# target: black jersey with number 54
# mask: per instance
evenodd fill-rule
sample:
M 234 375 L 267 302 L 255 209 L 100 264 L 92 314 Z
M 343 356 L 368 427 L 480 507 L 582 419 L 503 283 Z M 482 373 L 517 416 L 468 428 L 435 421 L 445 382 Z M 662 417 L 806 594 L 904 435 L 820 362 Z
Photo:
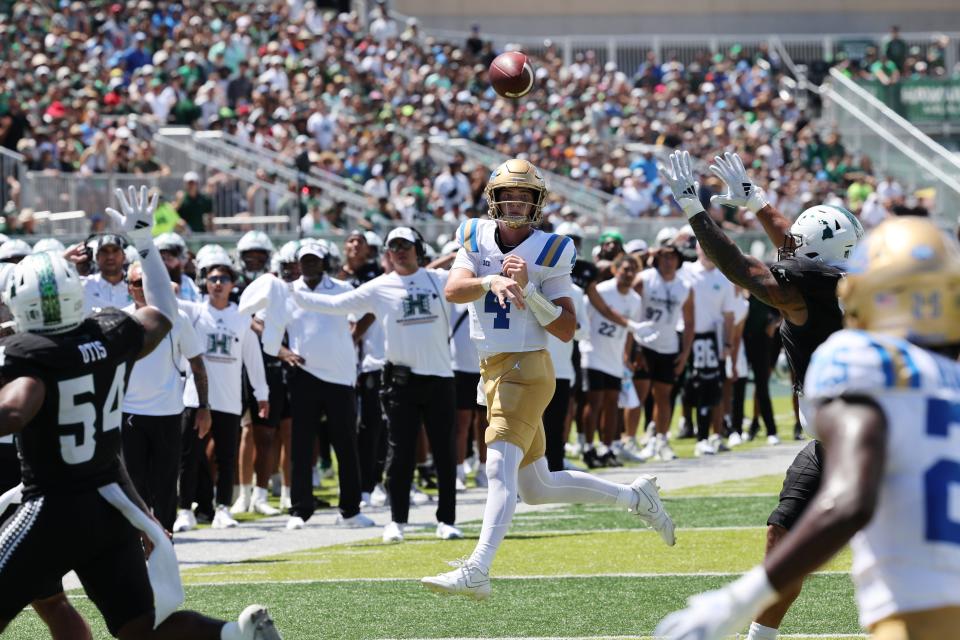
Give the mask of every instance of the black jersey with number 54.
M 117 481 L 123 394 L 129 373 L 143 345 L 145 329 L 137 320 L 122 311 L 111 308 L 89 317 L 76 329 L 58 335 L 18 334 L 0 340 L 0 377 L 6 382 L 24 376 L 36 377 L 45 384 L 45 399 L 40 411 L 15 439 L 20 457 L 25 496 L 84 491 Z

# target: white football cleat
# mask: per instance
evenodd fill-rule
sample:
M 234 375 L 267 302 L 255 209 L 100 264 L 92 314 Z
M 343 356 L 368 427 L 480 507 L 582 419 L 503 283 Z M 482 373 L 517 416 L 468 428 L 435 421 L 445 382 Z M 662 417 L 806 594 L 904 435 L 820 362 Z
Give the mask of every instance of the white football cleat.
M 443 540 L 463 539 L 463 534 L 461 530 L 455 526 L 441 522 L 437 524 L 436 533 L 436 537 Z
M 637 454 L 637 459 L 642 462 L 652 459 L 656 456 L 658 448 L 658 443 L 656 437 L 649 439 L 643 447 Z
M 372 507 L 371 500 L 371 493 L 363 491 L 365 492 L 361 492 L 361 499 L 360 503 L 362 508 L 365 507 Z
M 283 640 L 267 610 L 263 605 L 249 605 L 240 615 L 237 623 L 243 640 Z
M 267 516 L 274 516 L 278 515 L 282 512 L 268 503 L 267 498 L 267 488 L 254 487 L 250 503 L 250 511 Z
M 666 462 L 672 461 L 677 457 L 667 440 L 666 436 L 663 434 L 658 434 L 656 438 L 656 455 L 659 460 Z
M 404 530 L 403 532 L 404 525 L 392 521 L 386 525 L 383 532 L 382 537 L 383 542 L 388 543 L 398 543 L 404 541 Z
M 464 481 L 458 476 L 455 481 L 455 490 L 458 492 L 466 492 L 466 485 Z
M 739 433 L 735 432 L 731 432 L 728 438 L 727 443 L 727 447 L 733 448 L 739 446 L 743 443 L 743 438 Z
M 177 516 L 172 531 L 175 533 L 190 531 L 196 527 L 197 523 L 195 515 L 193 511 L 188 509 L 178 509 Z
M 285 526 L 287 530 L 297 530 L 301 529 L 305 526 L 305 522 L 301 517 L 297 516 L 290 516 L 287 521 Z
M 389 497 L 382 483 L 378 483 L 372 492 L 371 491 L 370 502 L 371 506 L 376 507 L 383 507 L 388 503 Z
M 660 498 L 655 476 L 645 475 L 639 477 L 630 485 L 637 497 L 637 507 L 628 511 L 635 514 L 657 532 L 668 546 L 675 546 L 675 526 L 671 518 L 665 509 Z
M 767 438 L 767 444 L 771 446 L 775 446 L 780 444 L 780 440 L 778 436 L 776 435 L 769 435 Z
M 350 518 L 345 518 L 341 515 L 338 515 L 336 521 L 336 525 L 348 528 L 363 528 L 376 526 L 375 525 L 374 521 L 362 513 L 358 513 Z
M 696 444 L 694 449 L 694 453 L 695 457 L 699 457 L 705 455 L 714 455 L 715 451 L 712 445 L 706 440 L 699 440 Z
M 419 506 L 430 503 L 432 500 L 431 496 L 421 491 L 416 485 L 412 485 L 410 492 L 410 502 L 415 505 Z
M 730 451 L 729 447 L 723 442 L 723 438 L 715 433 L 710 435 L 708 441 L 715 454 Z
M 425 577 L 421 579 L 421 584 L 433 592 L 452 595 L 461 595 L 478 600 L 483 600 L 489 597 L 491 589 L 489 575 L 476 563 L 468 559 L 450 562 L 449 564 L 457 568 L 452 571 L 440 574 L 436 576 Z
M 214 517 L 211 526 L 214 529 L 224 529 L 237 527 L 239 523 L 231 516 L 228 508 L 224 505 L 219 505 L 216 509 Z
M 251 505 L 251 496 L 244 488 L 240 488 L 237 498 L 229 510 L 230 514 L 235 515 L 250 511 Z

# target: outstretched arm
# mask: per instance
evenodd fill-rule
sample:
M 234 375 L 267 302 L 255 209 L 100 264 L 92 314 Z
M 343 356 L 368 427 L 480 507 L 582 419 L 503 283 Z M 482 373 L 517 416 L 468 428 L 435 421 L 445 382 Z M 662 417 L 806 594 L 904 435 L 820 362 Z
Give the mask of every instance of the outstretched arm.
M 684 151 L 671 154 L 671 170 L 659 167 L 661 178 L 670 186 L 675 198 L 687 215 L 698 241 L 706 254 L 729 280 L 746 289 L 762 301 L 788 314 L 805 310 L 805 303 L 797 288 L 779 283 L 765 264 L 756 258 L 744 255 L 734 242 L 730 239 L 705 211 L 700 203 L 698 195 L 699 185 L 694 178 L 689 153 Z
M 747 208 L 756 215 L 768 237 L 775 247 L 783 246 L 785 236 L 789 234 L 791 223 L 781 212 L 768 203 L 764 190 L 753 182 L 747 173 L 740 157 L 737 153 L 726 152 L 721 156 L 714 156 L 714 163 L 710 165 L 710 171 L 725 183 L 728 190 L 726 194 L 716 195 L 711 198 L 712 204 Z

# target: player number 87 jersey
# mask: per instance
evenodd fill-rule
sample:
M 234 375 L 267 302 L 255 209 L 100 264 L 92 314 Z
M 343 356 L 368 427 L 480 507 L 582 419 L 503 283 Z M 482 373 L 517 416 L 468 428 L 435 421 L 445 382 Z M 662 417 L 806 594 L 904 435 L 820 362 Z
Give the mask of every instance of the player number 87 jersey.
M 477 276 L 500 275 L 504 259 L 510 255 L 517 255 L 526 261 L 529 278 L 549 300 L 572 296 L 571 270 L 576 258 L 576 250 L 570 238 L 534 229 L 521 244 L 505 253 L 499 247 L 495 238 L 497 223 L 491 220 L 471 219 L 461 224 L 457 232 L 457 238 L 461 246 L 452 268 L 463 268 Z M 528 309 L 519 309 L 508 303 L 503 309 L 491 291 L 484 296 L 473 302 L 470 308 L 470 334 L 482 356 L 486 354 L 533 351 L 547 348 L 547 333 Z

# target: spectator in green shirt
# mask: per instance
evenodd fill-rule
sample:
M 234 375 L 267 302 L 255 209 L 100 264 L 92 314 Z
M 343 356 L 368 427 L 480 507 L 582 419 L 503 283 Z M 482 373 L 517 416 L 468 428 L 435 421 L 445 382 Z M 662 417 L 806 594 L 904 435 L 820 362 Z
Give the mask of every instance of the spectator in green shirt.
M 185 189 L 177 194 L 174 207 L 181 218 L 185 220 L 190 229 L 195 232 L 206 232 L 210 227 L 213 209 L 213 204 L 211 198 L 202 192 L 200 187 L 199 176 L 196 172 L 191 171 L 184 175 Z
M 883 50 L 885 55 L 897 68 L 901 73 L 904 71 L 904 65 L 907 55 L 907 43 L 900 37 L 899 26 L 891 26 L 889 35 L 884 39 Z

